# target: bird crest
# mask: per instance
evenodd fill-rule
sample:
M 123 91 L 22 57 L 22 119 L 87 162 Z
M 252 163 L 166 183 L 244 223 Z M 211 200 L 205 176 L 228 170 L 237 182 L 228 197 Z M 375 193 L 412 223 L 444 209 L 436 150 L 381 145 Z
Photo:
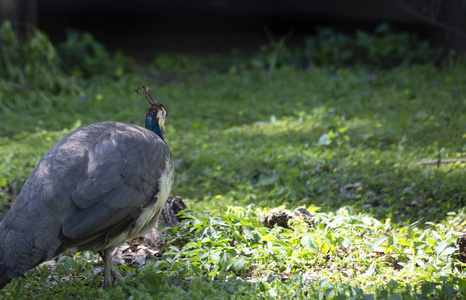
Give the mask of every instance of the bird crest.
M 147 86 L 141 86 L 134 90 L 138 94 L 144 94 L 145 98 L 147 99 L 149 104 L 153 105 L 157 104 L 157 102 L 153 93 L 149 87 Z

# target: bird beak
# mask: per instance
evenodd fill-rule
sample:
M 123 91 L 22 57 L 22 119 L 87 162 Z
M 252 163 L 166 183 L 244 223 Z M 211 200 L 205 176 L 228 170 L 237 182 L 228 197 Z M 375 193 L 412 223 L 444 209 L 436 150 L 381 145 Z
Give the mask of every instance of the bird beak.
M 164 135 L 165 135 L 166 132 L 165 127 L 166 126 L 161 126 L 161 130 Z

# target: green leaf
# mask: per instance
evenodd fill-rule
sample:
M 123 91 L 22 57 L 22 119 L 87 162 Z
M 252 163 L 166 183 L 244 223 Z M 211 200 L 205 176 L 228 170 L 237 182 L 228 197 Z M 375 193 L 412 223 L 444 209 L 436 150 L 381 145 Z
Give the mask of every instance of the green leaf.
M 274 290 L 276 289 L 270 288 L 268 291 L 269 294 L 273 297 L 277 297 L 278 295 L 276 291 Z
M 6 187 L 7 185 L 7 179 L 5 178 L 1 178 L 0 181 L 0 187 Z
M 441 254 L 447 247 L 450 243 L 446 241 L 441 241 L 440 244 L 439 242 L 435 251 L 436 256 L 437 255 L 441 255 Z
M 308 250 L 311 250 L 317 253 L 318 251 L 319 253 L 319 247 L 316 242 L 311 239 L 306 235 L 302 237 L 300 242 L 303 247 Z
M 325 145 L 329 145 L 331 143 L 331 139 L 330 139 L 328 134 L 325 134 L 321 135 L 317 143 L 318 146 Z
M 320 249 L 320 252 L 325 255 L 326 254 L 328 253 L 330 249 L 330 245 L 326 242 L 323 242 Z
M 389 247 L 394 246 L 398 244 L 398 239 L 395 235 L 394 232 L 389 238 L 388 236 L 387 247 Z
M 173 227 L 158 226 L 157 229 L 157 230 L 162 232 L 164 231 L 173 229 Z
M 415 240 L 415 232 L 414 230 L 410 225 L 407 230 L 408 231 L 408 235 L 411 240 Z
M 448 295 L 446 296 L 450 299 L 454 299 L 456 295 L 455 289 L 449 284 L 446 282 L 445 281 L 442 285 L 442 286 L 441 290 L 443 294 Z
M 391 289 L 395 289 L 398 285 L 399 287 L 399 283 L 392 279 L 387 283 L 387 286 Z
M 344 126 L 346 127 L 342 127 L 338 129 L 338 131 L 339 133 L 343 133 L 347 131 L 348 130 L 348 126 Z
M 421 291 L 423 295 L 427 296 L 435 291 L 436 287 L 440 284 L 438 283 L 426 282 L 421 285 Z
M 257 184 L 259 186 L 268 186 L 273 184 L 278 181 L 278 177 L 274 176 L 261 176 Z
M 241 269 L 243 269 L 246 264 L 247 264 L 247 260 L 243 258 L 241 258 L 234 260 L 234 261 L 231 267 L 232 267 L 233 270 L 238 273 Z
M 448 247 L 444 249 L 439 255 L 440 256 L 449 256 L 457 251 L 457 248 L 452 247 Z
M 265 235 L 261 236 L 261 239 L 268 242 L 275 242 L 276 240 L 276 238 L 272 235 L 266 234 L 268 235 Z
M 204 251 L 198 251 L 197 255 L 199 260 L 202 261 L 205 259 L 207 259 L 209 257 L 209 253 Z
M 462 278 L 459 278 L 458 285 L 460 289 L 460 290 L 462 293 L 466 292 L 466 279 Z
M 328 140 L 331 140 L 338 136 L 338 133 L 333 132 L 333 130 L 330 130 L 328 133 Z
M 378 238 L 372 243 L 371 248 L 372 250 L 376 248 L 380 245 L 387 241 L 388 239 L 388 237 L 387 236 L 383 236 Z

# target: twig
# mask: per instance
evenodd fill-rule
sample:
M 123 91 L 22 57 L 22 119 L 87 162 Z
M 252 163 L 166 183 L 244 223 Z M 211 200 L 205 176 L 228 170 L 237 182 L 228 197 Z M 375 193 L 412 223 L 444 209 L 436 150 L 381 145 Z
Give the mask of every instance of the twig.
M 269 29 L 265 24 L 264 26 L 264 30 L 266 35 L 270 41 L 270 43 L 274 46 L 274 50 L 269 62 L 269 67 L 268 74 L 269 78 L 270 78 L 276 66 L 277 60 L 278 55 L 282 47 L 284 46 L 287 39 L 292 36 L 294 30 L 290 30 L 287 35 L 281 37 L 277 42 Z
M 433 13 L 432 17 L 430 17 L 426 16 L 421 13 L 418 12 L 414 9 L 405 3 L 401 0 L 395 0 L 395 1 L 400 8 L 413 15 L 418 18 L 428 22 L 435 26 L 436 26 L 448 32 L 454 33 L 455 34 L 461 37 L 466 39 L 466 32 L 450 25 L 446 23 L 438 21 Z M 437 12 L 438 10 L 440 8 L 437 8 Z
M 411 227 L 413 227 L 419 225 L 423 220 L 424 222 L 425 217 L 423 217 L 418 220 L 408 225 Z
M 440 161 L 440 164 L 449 164 L 458 162 L 465 163 L 466 163 L 466 159 L 445 159 Z M 433 160 L 431 161 L 423 161 L 416 163 L 419 165 L 436 165 L 438 164 L 438 160 Z

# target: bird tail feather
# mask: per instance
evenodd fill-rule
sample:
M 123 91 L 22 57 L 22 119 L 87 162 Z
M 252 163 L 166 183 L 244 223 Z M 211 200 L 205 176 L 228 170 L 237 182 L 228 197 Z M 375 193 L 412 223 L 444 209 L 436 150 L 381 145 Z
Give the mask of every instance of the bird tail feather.
M 7 274 L 8 270 L 8 267 L 5 265 L 0 263 L 0 289 L 2 288 L 12 280 Z

